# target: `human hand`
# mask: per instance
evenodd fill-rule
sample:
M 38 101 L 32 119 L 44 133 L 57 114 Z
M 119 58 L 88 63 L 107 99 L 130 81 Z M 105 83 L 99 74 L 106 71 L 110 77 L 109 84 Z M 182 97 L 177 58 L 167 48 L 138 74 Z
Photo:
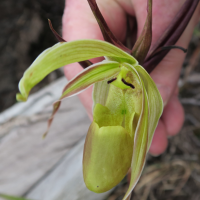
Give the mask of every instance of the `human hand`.
M 159 90 L 163 99 L 165 107 L 163 114 L 158 124 L 158 126 L 155 132 L 150 151 L 154 155 L 158 155 L 165 151 L 167 144 L 167 137 L 178 133 L 183 123 L 184 117 L 183 109 L 177 97 L 178 92 L 177 83 L 182 65 L 185 56 L 183 52 L 177 49 L 172 49 L 167 55 L 153 71 L 151 75 Z M 136 17 L 138 26 L 137 35 L 139 36 L 143 28 L 147 13 L 146 10 L 147 4 L 147 0 L 104 0 L 96 1 L 108 25 L 117 38 L 123 41 L 126 35 L 126 14 L 128 14 Z M 79 0 L 67 0 L 63 20 L 63 38 L 69 41 L 73 40 L 90 38 L 91 39 L 99 39 L 103 40 L 103 37 L 87 1 Z M 153 21 L 152 30 L 153 34 L 152 39 L 152 47 L 163 33 L 184 2 L 184 0 L 165 0 L 161 1 L 157 0 L 153 0 Z M 176 45 L 187 48 L 191 35 L 199 17 L 198 8 L 196 11 L 186 29 L 178 41 Z M 92 88 L 90 87 L 79 95 L 79 96 L 91 119 L 92 119 Z M 64 71 L 67 78 L 70 79 L 83 70 L 81 66 L 78 63 L 65 66 Z M 93 61 L 99 61 L 99 59 L 93 59 Z

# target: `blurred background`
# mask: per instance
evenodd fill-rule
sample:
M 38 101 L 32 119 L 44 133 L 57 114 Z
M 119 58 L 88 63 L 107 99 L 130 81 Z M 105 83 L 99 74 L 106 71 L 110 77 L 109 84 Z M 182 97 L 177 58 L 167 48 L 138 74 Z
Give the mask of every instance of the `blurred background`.
M 57 41 L 49 28 L 48 19 L 52 21 L 54 27 L 60 34 L 61 32 L 62 17 L 64 6 L 64 0 L 22 0 L 18 1 L 12 0 L 1 0 L 0 3 L 0 63 L 0 112 L 1 112 L 15 103 L 16 103 L 15 96 L 18 89 L 18 83 L 24 72 L 41 52 L 47 48 L 55 44 Z M 55 79 L 61 76 L 61 72 L 59 70 L 46 77 L 45 80 L 38 86 L 36 86 L 32 92 L 36 91 L 43 86 L 49 83 Z
M 148 156 L 147 163 L 141 179 L 134 191 L 133 200 L 200 200 L 200 24 L 195 28 L 181 73 L 179 84 L 180 93 L 179 96 L 185 111 L 185 120 L 183 128 L 178 135 L 169 139 L 169 145 L 167 151 L 160 156 L 156 157 Z M 51 32 L 49 28 L 47 19 L 50 19 L 56 31 L 61 34 L 62 22 L 62 17 L 64 5 L 64 0 L 21 0 L 17 1 L 13 0 L 1 0 L 0 3 L 0 112 L 4 111 L 16 103 L 15 96 L 18 91 L 18 83 L 24 72 L 37 56 L 44 50 L 57 42 L 54 36 Z M 121 200 L 128 186 L 126 177 L 115 190 L 110 195 L 106 200 Z M 34 93 L 63 75 L 61 71 L 57 70 L 49 75 L 38 85 L 31 91 Z

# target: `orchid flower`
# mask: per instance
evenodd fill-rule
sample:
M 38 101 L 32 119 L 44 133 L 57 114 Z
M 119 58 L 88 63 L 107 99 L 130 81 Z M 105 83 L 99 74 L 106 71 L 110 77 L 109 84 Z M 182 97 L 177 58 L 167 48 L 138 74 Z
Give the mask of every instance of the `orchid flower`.
M 146 57 L 151 44 L 152 32 L 152 0 L 148 0 L 148 11 L 147 18 L 142 33 L 136 42 L 132 50 L 127 48 L 112 34 L 99 10 L 95 0 L 88 0 L 91 8 L 98 22 L 104 37 L 105 41 L 93 40 L 80 40 L 67 42 L 57 34 L 50 23 L 51 29 L 60 42 L 45 51 L 38 56 L 31 66 L 27 69 L 19 83 L 19 88 L 20 92 L 17 96 L 17 101 L 26 101 L 31 89 L 47 75 L 51 72 L 65 65 L 76 62 L 79 62 L 85 69 L 70 81 L 65 87 L 61 96 L 58 101 L 54 103 L 52 116 L 50 118 L 48 124 L 48 130 L 55 114 L 58 110 L 63 99 L 77 94 L 94 84 L 93 91 L 93 121 L 89 128 L 85 143 L 83 157 L 83 174 L 85 183 L 88 188 L 97 193 L 108 191 L 120 182 L 131 167 L 131 178 L 128 190 L 124 197 L 124 200 L 129 199 L 132 191 L 138 181 L 144 167 L 146 155 L 150 147 L 153 136 L 158 122 L 163 110 L 163 102 L 160 94 L 154 82 L 147 71 L 140 65 L 144 63 L 145 59 L 149 62 L 153 58 L 157 58 L 156 63 L 159 60 L 157 54 L 160 47 L 159 44 L 149 57 Z M 106 59 L 98 63 L 92 64 L 88 59 L 103 57 Z M 151 56 L 156 53 L 156 56 Z

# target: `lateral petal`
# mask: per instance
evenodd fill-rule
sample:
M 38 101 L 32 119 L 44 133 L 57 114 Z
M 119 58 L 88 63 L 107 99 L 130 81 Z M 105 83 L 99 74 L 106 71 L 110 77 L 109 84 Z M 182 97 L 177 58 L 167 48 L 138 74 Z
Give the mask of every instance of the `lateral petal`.
M 136 129 L 134 141 L 133 153 L 131 165 L 131 178 L 130 182 L 129 187 L 123 199 L 124 200 L 126 200 L 130 198 L 130 195 L 132 191 L 137 183 L 141 175 L 142 171 L 144 167 L 147 152 L 148 136 L 148 102 L 147 95 L 144 87 L 143 90 L 143 105 L 140 117 L 138 123 L 138 125 Z
M 129 187 L 123 199 L 124 200 L 128 200 L 132 191 L 133 190 L 141 175 L 145 162 L 146 155 L 147 151 L 148 137 L 148 99 L 146 91 L 144 85 L 143 81 L 135 68 L 136 67 L 124 62 L 124 66 L 128 67 L 136 74 L 141 86 L 142 86 L 142 105 L 141 112 L 137 125 L 135 132 L 134 139 L 133 154 L 131 164 L 131 178 L 130 182 Z
M 126 61 L 134 65 L 137 61 L 133 57 L 122 50 L 118 48 L 113 45 L 103 41 L 97 40 L 76 40 L 78 41 L 73 41 L 65 43 L 59 43 L 41 53 L 32 64 L 25 72 L 21 80 L 20 79 L 19 87 L 20 93 L 17 94 L 17 101 L 26 101 L 28 97 L 30 90 L 38 83 L 47 75 L 51 72 L 63 66 L 71 63 L 78 62 L 98 57 L 106 56 L 109 57 L 117 58 L 118 61 L 122 62 Z
M 148 146 L 147 151 L 148 151 L 151 145 L 152 139 L 159 120 L 162 114 L 163 110 L 163 101 L 161 96 L 158 90 L 156 85 L 150 76 L 143 67 L 138 65 L 139 66 L 135 66 L 135 68 L 143 81 L 147 93 L 149 105 L 149 109 L 148 126 Z
M 131 170 L 131 179 L 130 183 L 129 188 L 123 200 L 128 200 L 130 197 L 131 192 L 135 186 L 138 181 L 143 169 L 145 162 L 145 158 L 148 151 L 150 147 L 154 132 L 157 125 L 159 119 L 162 113 L 163 108 L 163 104 L 161 96 L 154 82 L 150 76 L 145 70 L 142 66 L 138 65 L 133 66 L 129 64 L 126 63 L 126 66 L 129 66 L 137 74 L 143 86 L 143 106 L 142 110 L 136 131 L 134 141 L 134 145 L 132 161 Z

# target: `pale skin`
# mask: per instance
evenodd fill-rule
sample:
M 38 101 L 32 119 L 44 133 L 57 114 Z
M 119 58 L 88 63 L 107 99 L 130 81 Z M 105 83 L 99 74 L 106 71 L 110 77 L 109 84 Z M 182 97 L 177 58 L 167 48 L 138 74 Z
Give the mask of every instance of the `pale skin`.
M 168 142 L 167 138 L 177 134 L 180 130 L 183 124 L 184 118 L 184 113 L 183 108 L 178 99 L 178 92 L 177 83 L 182 65 L 185 55 L 181 50 L 173 49 L 167 55 L 153 71 L 151 75 L 157 86 L 162 96 L 165 107 L 161 118 L 156 129 L 150 150 L 151 155 L 159 155 L 166 150 Z M 98 25 L 88 4 L 87 0 L 66 0 L 65 10 L 63 17 L 63 38 L 69 41 L 80 39 L 85 39 L 87 38 L 104 40 Z M 146 17 L 147 0 L 97 0 L 97 3 L 108 25 L 117 38 L 123 41 L 126 34 L 126 14 L 128 14 L 136 17 L 138 25 L 137 35 L 139 36 L 142 30 Z M 152 39 L 152 47 L 163 33 L 184 2 L 186 0 L 153 0 L 153 21 L 152 30 L 153 34 Z M 200 16 L 200 5 L 199 5 L 186 29 L 176 44 L 186 49 L 191 38 L 194 28 L 198 21 Z M 79 96 L 89 115 L 90 119 L 92 119 L 92 87 L 79 94 Z M 64 66 L 64 71 L 66 76 L 69 80 L 84 69 L 77 63 Z M 93 62 L 99 61 L 99 59 L 92 59 Z

